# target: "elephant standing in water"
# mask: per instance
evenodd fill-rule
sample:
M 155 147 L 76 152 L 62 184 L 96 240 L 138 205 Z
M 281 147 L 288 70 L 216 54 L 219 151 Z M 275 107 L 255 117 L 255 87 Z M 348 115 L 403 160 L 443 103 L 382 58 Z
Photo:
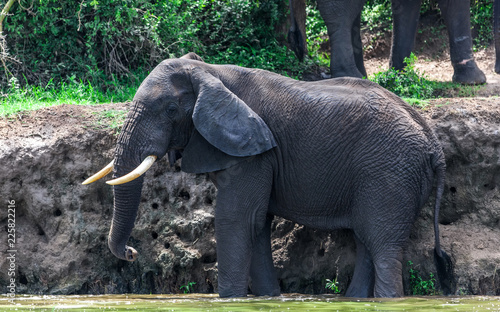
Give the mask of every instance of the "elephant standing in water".
M 191 173 L 208 173 L 218 190 L 215 218 L 218 270 L 218 291 L 221 297 L 238 297 L 247 295 L 249 284 L 254 295 L 279 295 L 280 291 L 274 270 L 270 240 L 271 222 L 274 214 L 301 224 L 324 230 L 352 229 L 358 247 L 354 274 L 346 295 L 356 297 L 394 297 L 403 295 L 402 271 L 403 249 L 407 243 L 414 220 L 433 190 L 433 181 L 438 180 L 435 208 L 435 251 L 442 287 L 451 280 L 451 260 L 440 247 L 437 218 L 445 178 L 445 159 L 439 142 L 423 118 L 401 99 L 372 82 L 353 78 L 330 79 L 317 82 L 301 82 L 266 71 L 229 65 L 209 65 L 192 53 L 178 59 L 168 59 L 159 64 L 142 83 L 133 100 L 134 105 L 126 120 L 118 140 L 114 161 L 104 172 L 114 167 L 114 180 L 106 182 L 114 186 L 114 211 L 108 243 L 113 254 L 123 260 L 134 261 L 138 253 L 126 244 L 133 228 L 141 196 L 143 174 L 155 159 L 182 151 L 182 170 Z M 91 183 L 105 174 L 99 173 L 83 183 Z
M 341 77 L 346 76 L 362 78 L 367 76 L 363 61 L 363 49 L 361 40 L 360 29 L 361 12 L 366 0 L 317 0 L 318 9 L 327 26 L 331 50 L 331 69 L 332 77 Z M 454 70 L 453 81 L 465 84 L 481 84 L 487 82 L 484 74 L 478 67 L 473 57 L 470 18 L 470 0 L 437 0 L 448 31 L 450 47 L 450 57 Z M 401 71 L 405 66 L 404 59 L 410 56 L 414 46 L 420 12 L 421 0 L 392 0 L 393 24 L 393 33 L 391 53 L 389 66 Z M 290 0 L 291 16 L 291 28 L 289 32 L 289 40 L 291 47 L 300 59 L 307 53 L 305 41 L 305 17 L 301 12 L 305 7 L 304 0 Z

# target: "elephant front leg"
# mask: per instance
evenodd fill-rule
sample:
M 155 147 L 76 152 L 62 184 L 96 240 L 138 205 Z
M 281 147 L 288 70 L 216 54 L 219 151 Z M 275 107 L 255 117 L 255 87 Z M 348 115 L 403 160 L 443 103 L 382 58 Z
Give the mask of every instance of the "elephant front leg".
M 464 84 L 482 84 L 486 82 L 486 78 L 484 74 L 478 67 L 474 59 L 472 49 L 472 42 L 470 22 L 470 0 L 440 0 L 439 5 L 448 30 L 450 46 L 450 57 L 454 70 L 453 81 Z
M 354 0 L 350 1 L 342 0 L 329 1 L 323 0 L 318 0 L 317 2 L 320 13 L 326 24 L 330 40 L 331 54 L 331 65 L 330 63 L 332 77 L 356 77 L 361 78 L 366 75 L 366 71 L 362 62 L 362 46 L 359 31 L 360 16 L 365 0 Z
M 269 265 L 272 265 L 272 259 L 267 258 L 270 254 L 270 242 L 266 245 L 264 238 L 270 236 L 270 224 L 267 224 L 267 213 L 272 183 L 272 171 L 268 165 L 259 161 L 262 157 L 258 156 L 251 161 L 245 161 L 231 168 L 214 174 L 213 179 L 218 189 L 215 223 L 217 246 L 218 276 L 218 292 L 221 297 L 242 297 L 247 296 L 251 263 L 254 262 L 253 271 L 262 265 L 261 269 L 269 269 Z M 261 290 L 259 294 L 271 295 L 271 293 L 263 293 L 269 286 L 260 286 L 269 279 L 258 273 L 254 273 L 254 282 Z M 269 252 L 265 251 L 269 247 Z
M 253 248 L 250 271 L 252 293 L 257 296 L 280 296 L 280 289 L 272 257 L 271 241 L 270 237 L 271 231 L 271 223 L 273 219 L 272 215 L 268 215 L 264 229 L 261 232 L 256 238 Z
M 246 297 L 248 290 L 248 282 L 252 249 L 249 231 L 238 222 L 231 221 L 221 217 L 221 213 L 216 213 L 216 219 L 215 223 L 216 227 L 217 252 L 218 270 L 218 291 L 220 297 Z
M 397 70 L 403 70 L 406 65 L 404 61 L 405 58 L 409 57 L 414 47 L 420 12 L 421 0 L 393 0 L 392 3 L 393 27 L 393 34 L 389 67 L 393 67 Z

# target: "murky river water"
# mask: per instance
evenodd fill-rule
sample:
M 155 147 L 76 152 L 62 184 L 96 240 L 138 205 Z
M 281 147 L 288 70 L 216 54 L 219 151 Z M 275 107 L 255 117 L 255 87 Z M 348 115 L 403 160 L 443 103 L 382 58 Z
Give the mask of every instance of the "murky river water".
M 354 300 L 332 295 L 312 296 L 308 295 L 288 294 L 273 298 L 265 297 L 238 299 L 221 299 L 216 295 L 194 294 L 186 295 L 112 295 L 92 296 L 88 295 L 76 296 L 28 296 L 18 295 L 14 301 L 14 305 L 8 302 L 8 297 L 0 296 L 0 311 L 138 311 L 271 311 L 275 312 L 280 311 L 500 311 L 500 297 L 482 297 L 478 296 L 464 297 L 408 297 L 397 299 L 374 299 Z

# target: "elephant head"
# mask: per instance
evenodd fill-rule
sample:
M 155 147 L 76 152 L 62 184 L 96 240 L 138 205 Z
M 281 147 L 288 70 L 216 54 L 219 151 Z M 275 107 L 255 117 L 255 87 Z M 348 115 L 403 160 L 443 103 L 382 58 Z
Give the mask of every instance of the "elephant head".
M 182 171 L 196 173 L 210 172 L 225 169 L 250 156 L 262 153 L 272 148 L 276 145 L 273 135 L 263 120 L 243 101 L 230 90 L 218 77 L 224 74 L 220 69 L 205 63 L 196 54 L 192 53 L 178 59 L 168 59 L 159 64 L 141 84 L 133 100 L 133 108 L 129 113 L 119 136 L 114 159 L 111 164 L 92 177 L 86 180 L 84 184 L 95 181 L 114 169 L 114 180 L 106 182 L 114 187 L 114 212 L 108 240 L 109 248 L 116 257 L 133 262 L 137 256 L 135 249 L 126 245 L 135 221 L 140 200 L 143 181 L 143 174 L 154 162 L 168 154 L 172 163 L 182 151 Z

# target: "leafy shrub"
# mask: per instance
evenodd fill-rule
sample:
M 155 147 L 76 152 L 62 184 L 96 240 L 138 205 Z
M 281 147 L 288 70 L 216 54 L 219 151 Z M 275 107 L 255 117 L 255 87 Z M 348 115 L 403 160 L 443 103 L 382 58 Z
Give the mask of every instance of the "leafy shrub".
M 3 25 L 10 54 L 17 57 L 21 63 L 9 63 L 10 70 L 21 83 L 45 85 L 49 80 L 57 84 L 74 76 L 102 87 L 106 90 L 116 88 L 123 79 L 139 80 L 163 59 L 174 56 L 178 57 L 188 52 L 196 52 L 208 62 L 217 63 L 231 63 L 245 66 L 258 67 L 295 75 L 303 68 L 291 53 L 276 41 L 275 27 L 284 21 L 287 8 L 280 0 L 263 0 L 259 1 L 241 0 L 232 1 L 194 0 L 185 1 L 175 0 L 152 1 L 148 0 L 126 0 L 122 1 L 104 0 L 68 1 L 46 0 L 36 2 L 23 0 L 13 6 Z M 0 76 L 5 82 L 10 78 Z
M 325 283 L 325 288 L 330 290 L 335 294 L 340 294 L 341 292 L 338 281 L 336 276 L 334 280 L 327 279 L 325 280 L 326 284 Z
M 419 99 L 426 99 L 432 97 L 435 87 L 435 82 L 429 80 L 420 74 L 416 68 L 415 70 L 415 65 L 417 58 L 412 52 L 409 58 L 405 58 L 405 63 L 408 65 L 401 71 L 392 68 L 387 71 L 374 74 L 370 79 L 399 96 L 403 97 Z
M 473 41 L 475 49 L 484 48 L 493 42 L 493 0 L 476 0 L 471 2 L 471 24 L 473 32 Z
M 436 295 L 436 291 L 435 286 L 436 280 L 433 273 L 429 273 L 429 280 L 424 280 L 421 276 L 419 271 L 413 268 L 413 262 L 409 260 L 407 264 L 408 268 L 408 271 L 410 275 L 410 279 L 411 295 Z
M 308 2 L 306 6 L 306 25 L 307 47 L 310 55 L 313 55 L 318 58 L 322 66 L 328 67 L 330 61 L 328 40 L 329 40 L 327 26 L 322 18 L 315 2 Z

